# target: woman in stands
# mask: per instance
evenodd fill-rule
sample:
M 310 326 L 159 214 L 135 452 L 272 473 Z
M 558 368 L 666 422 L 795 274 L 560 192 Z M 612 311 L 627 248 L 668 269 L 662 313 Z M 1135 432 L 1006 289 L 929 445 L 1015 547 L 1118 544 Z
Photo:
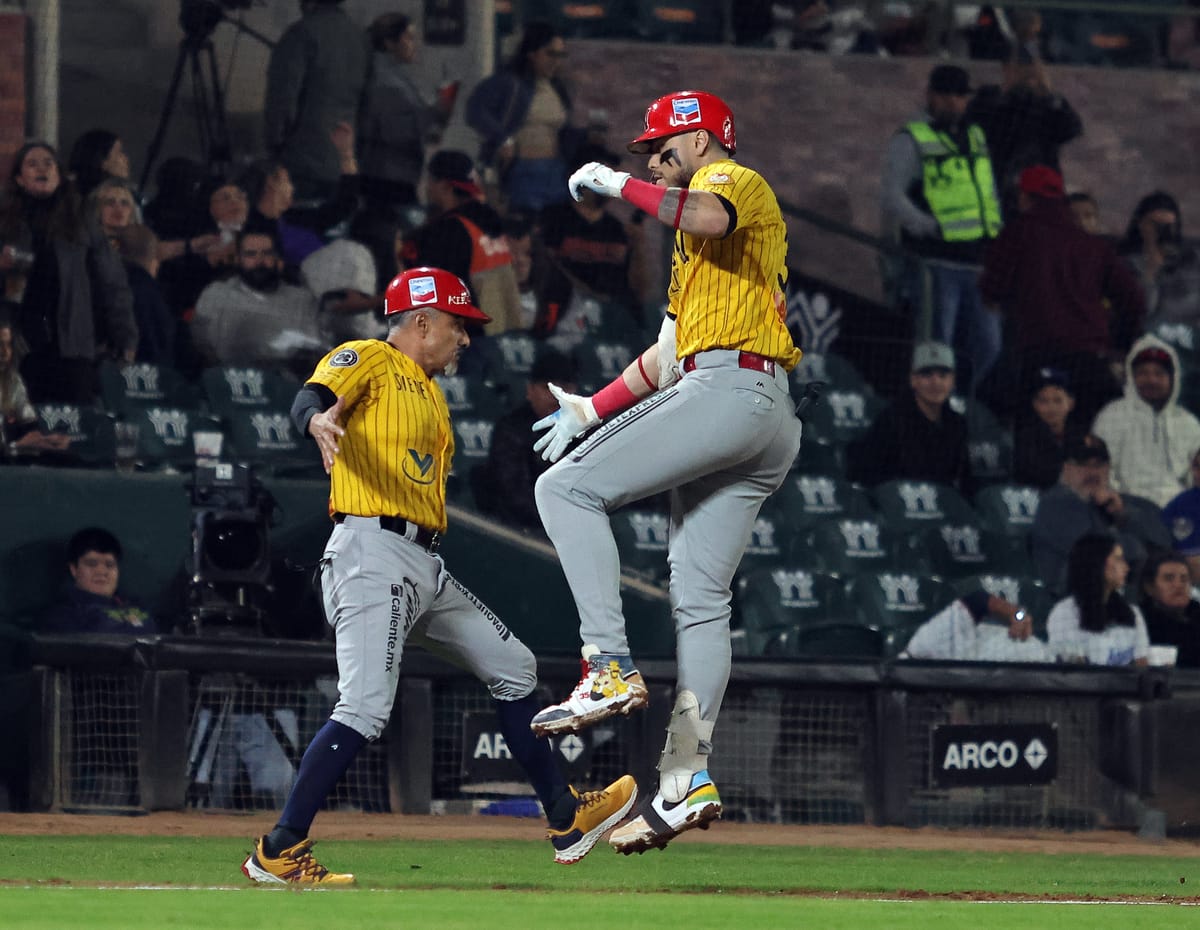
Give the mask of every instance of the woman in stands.
M 98 222 L 85 216 L 73 185 L 65 178 L 55 149 L 44 142 L 30 142 L 16 151 L 0 213 L 0 276 L 24 275 L 24 287 L 17 316 L 18 329 L 30 351 L 20 367 L 33 402 L 89 403 L 96 394 L 96 361 L 103 356 L 133 360 L 138 336 L 132 308 L 132 296 L 120 259 L 109 245 Z
M 0 447 L 0 458 L 42 451 L 63 451 L 71 440 L 64 434 L 44 433 L 39 430 L 37 414 L 29 400 L 27 390 L 18 370 L 22 350 L 13 324 L 6 314 L 0 313 L 0 437 L 4 441 Z
M 1114 538 L 1104 534 L 1090 533 L 1081 537 L 1072 547 L 1068 557 L 1067 580 L 1068 596 L 1053 607 L 1047 619 L 1047 640 L 1060 661 L 1111 666 L 1147 664 L 1149 641 L 1146 625 L 1139 608 L 1128 603 L 1122 593 L 1130 569 L 1122 548 Z
M 100 183 L 107 178 L 115 178 L 130 181 L 130 163 L 122 142 L 115 132 L 99 128 L 87 131 L 77 139 L 72 147 L 68 161 L 68 170 L 81 198 L 87 198 Z

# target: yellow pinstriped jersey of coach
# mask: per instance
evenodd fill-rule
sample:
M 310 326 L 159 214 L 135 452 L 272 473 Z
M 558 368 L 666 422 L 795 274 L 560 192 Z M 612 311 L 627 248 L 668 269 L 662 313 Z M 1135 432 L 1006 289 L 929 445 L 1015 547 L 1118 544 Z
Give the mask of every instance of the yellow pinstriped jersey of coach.
M 712 349 L 734 349 L 750 352 L 775 360 L 790 371 L 802 358 L 785 325 L 785 304 L 787 232 L 775 195 L 760 174 L 725 158 L 698 170 L 689 184 L 689 191 L 709 191 L 728 200 L 737 212 L 737 227 L 722 239 L 707 239 L 680 231 L 676 233 L 668 292 L 669 309 L 675 316 L 678 357 Z
M 319 363 L 309 381 L 324 385 L 346 401 L 341 423 L 345 430 L 331 474 L 330 511 L 364 516 L 398 516 L 422 526 L 441 531 L 446 529 L 445 486 L 454 450 L 449 411 L 440 387 L 408 356 L 383 340 L 350 341 L 333 350 Z

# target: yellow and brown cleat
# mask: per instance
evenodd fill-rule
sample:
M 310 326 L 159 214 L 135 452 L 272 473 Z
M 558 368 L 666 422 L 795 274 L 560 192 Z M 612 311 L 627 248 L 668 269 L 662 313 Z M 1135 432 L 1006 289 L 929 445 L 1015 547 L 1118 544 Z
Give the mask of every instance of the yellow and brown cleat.
M 349 886 L 355 883 L 355 875 L 331 872 L 315 860 L 311 851 L 314 841 L 306 839 L 281 852 L 278 857 L 269 857 L 263 850 L 264 836 L 255 841 L 254 850 L 242 865 L 242 871 L 250 879 L 258 883 L 321 887 L 336 887 Z
M 555 849 L 555 861 L 564 864 L 572 864 L 582 859 L 605 833 L 623 819 L 631 809 L 637 797 L 637 786 L 633 776 L 625 775 L 603 790 L 579 794 L 573 787 L 569 788 L 576 801 L 574 819 L 570 826 L 562 830 L 549 829 L 547 835 Z

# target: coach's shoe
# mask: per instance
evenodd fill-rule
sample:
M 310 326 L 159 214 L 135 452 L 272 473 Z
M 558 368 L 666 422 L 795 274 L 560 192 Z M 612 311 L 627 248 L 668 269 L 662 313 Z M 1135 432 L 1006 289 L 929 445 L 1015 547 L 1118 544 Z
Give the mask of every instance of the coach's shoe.
M 313 840 L 306 839 L 283 851 L 274 859 L 263 851 L 264 836 L 255 841 L 254 850 L 242 865 L 242 871 L 250 879 L 256 882 L 267 884 L 300 885 L 323 887 L 346 886 L 355 884 L 354 874 L 333 873 L 316 861 L 311 852 Z
M 564 830 L 548 829 L 547 836 L 555 849 L 555 861 L 564 864 L 572 864 L 582 859 L 593 847 L 604 834 L 627 815 L 637 798 L 637 787 L 633 776 L 625 775 L 603 790 L 587 792 L 581 795 L 571 786 L 570 791 L 577 801 L 573 823 Z
M 635 709 L 645 707 L 648 701 L 647 689 L 641 675 L 633 664 L 631 656 L 600 653 L 596 646 L 588 644 L 582 647 L 582 677 L 575 689 L 564 702 L 543 709 L 532 718 L 530 726 L 534 734 L 540 737 L 576 732 L 617 714 L 628 714 Z
M 708 773 L 705 769 L 693 775 L 688 791 L 682 800 L 674 803 L 666 801 L 659 792 L 639 805 L 634 817 L 611 834 L 609 844 L 621 854 L 641 853 L 650 849 L 665 847 L 670 841 L 681 833 L 697 827 L 704 829 L 721 816 L 722 806 L 718 792 Z

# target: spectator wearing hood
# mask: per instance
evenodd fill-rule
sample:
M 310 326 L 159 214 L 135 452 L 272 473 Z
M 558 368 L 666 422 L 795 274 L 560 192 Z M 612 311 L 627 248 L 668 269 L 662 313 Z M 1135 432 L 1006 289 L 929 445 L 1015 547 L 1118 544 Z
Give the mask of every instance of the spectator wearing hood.
M 1181 375 L 1178 358 L 1172 346 L 1152 335 L 1147 335 L 1135 342 L 1126 360 L 1127 377 L 1124 397 L 1107 404 L 1096 417 L 1092 431 L 1107 443 L 1112 459 L 1112 484 L 1116 490 L 1147 498 L 1162 507 L 1190 485 L 1190 466 L 1192 455 L 1200 445 L 1200 421 L 1178 403 Z

